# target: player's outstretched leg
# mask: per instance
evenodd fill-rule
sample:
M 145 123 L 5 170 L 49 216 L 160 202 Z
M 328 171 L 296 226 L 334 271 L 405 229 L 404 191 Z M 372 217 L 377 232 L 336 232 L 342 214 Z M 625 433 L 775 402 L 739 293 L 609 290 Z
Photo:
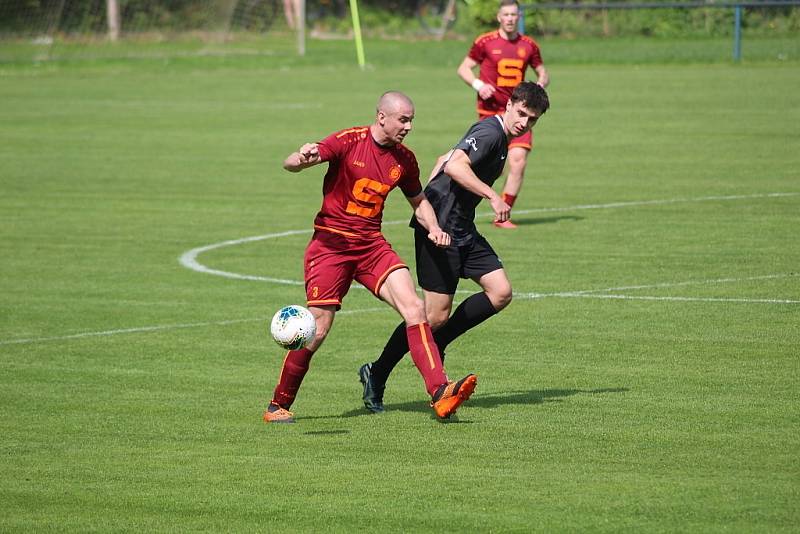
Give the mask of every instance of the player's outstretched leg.
M 381 413 L 385 411 L 383 403 L 383 396 L 386 382 L 378 383 L 374 380 L 372 372 L 372 364 L 368 363 L 361 366 L 359 370 L 359 378 L 363 388 L 363 399 L 365 407 L 370 411 L 374 413 Z
M 294 423 L 293 413 L 288 410 L 293 403 L 304 377 L 309 369 L 311 360 L 314 352 L 307 348 L 296 350 L 290 350 L 285 357 L 278 383 L 274 391 L 272 400 L 263 414 L 263 420 L 267 423 Z
M 459 406 L 465 401 L 469 399 L 477 384 L 477 375 L 471 374 L 456 382 L 450 382 L 440 387 L 433 397 L 431 402 L 431 406 L 439 418 L 446 419 L 456 412 Z

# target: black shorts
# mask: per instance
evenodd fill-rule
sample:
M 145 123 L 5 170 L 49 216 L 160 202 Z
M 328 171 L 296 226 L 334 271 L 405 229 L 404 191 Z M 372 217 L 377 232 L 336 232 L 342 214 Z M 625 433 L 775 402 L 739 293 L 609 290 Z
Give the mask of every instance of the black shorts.
M 423 289 L 434 292 L 446 294 L 454 294 L 460 279 L 476 279 L 490 272 L 503 268 L 501 261 L 487 240 L 481 235 L 476 233 L 475 238 L 470 244 L 458 247 L 452 246 L 445 248 L 438 247 L 427 238 L 427 231 L 415 230 L 416 267 L 418 282 Z

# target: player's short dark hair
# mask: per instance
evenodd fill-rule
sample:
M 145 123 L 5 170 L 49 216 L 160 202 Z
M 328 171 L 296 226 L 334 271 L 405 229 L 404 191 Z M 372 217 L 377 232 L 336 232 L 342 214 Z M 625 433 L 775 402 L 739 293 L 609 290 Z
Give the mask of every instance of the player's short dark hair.
M 519 2 L 516 0 L 500 0 L 499 4 L 498 11 L 504 7 L 512 6 L 513 5 L 519 8 L 520 6 Z
M 524 106 L 530 110 L 537 110 L 540 115 L 545 113 L 549 107 L 549 98 L 544 88 L 537 84 L 531 81 L 522 81 L 514 90 L 510 99 L 512 103 L 522 102 Z

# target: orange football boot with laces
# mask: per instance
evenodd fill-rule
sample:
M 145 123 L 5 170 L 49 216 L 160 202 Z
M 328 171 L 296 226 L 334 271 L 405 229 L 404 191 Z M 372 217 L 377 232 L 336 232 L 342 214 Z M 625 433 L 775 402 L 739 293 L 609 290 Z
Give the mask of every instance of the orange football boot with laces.
M 283 408 L 279 405 L 271 402 L 270 404 L 263 414 L 263 419 L 265 423 L 294 423 L 293 412 Z
M 440 390 L 434 395 L 434 399 L 431 402 L 431 406 L 439 418 L 446 419 L 456 412 L 457 408 L 465 401 L 469 399 L 475 388 L 477 383 L 477 376 L 473 374 L 469 374 L 464 378 L 457 382 L 449 382 L 448 384 L 441 386 Z

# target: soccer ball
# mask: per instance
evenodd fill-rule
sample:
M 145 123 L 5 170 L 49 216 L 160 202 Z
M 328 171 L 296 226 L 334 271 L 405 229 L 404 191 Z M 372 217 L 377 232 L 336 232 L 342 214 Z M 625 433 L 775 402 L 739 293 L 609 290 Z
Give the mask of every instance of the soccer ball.
M 307 309 L 298 305 L 289 305 L 278 310 L 273 317 L 271 322 L 270 329 L 271 334 L 276 343 L 286 349 L 291 350 L 297 350 L 306 347 L 314 338 L 316 331 L 316 323 L 313 314 Z

